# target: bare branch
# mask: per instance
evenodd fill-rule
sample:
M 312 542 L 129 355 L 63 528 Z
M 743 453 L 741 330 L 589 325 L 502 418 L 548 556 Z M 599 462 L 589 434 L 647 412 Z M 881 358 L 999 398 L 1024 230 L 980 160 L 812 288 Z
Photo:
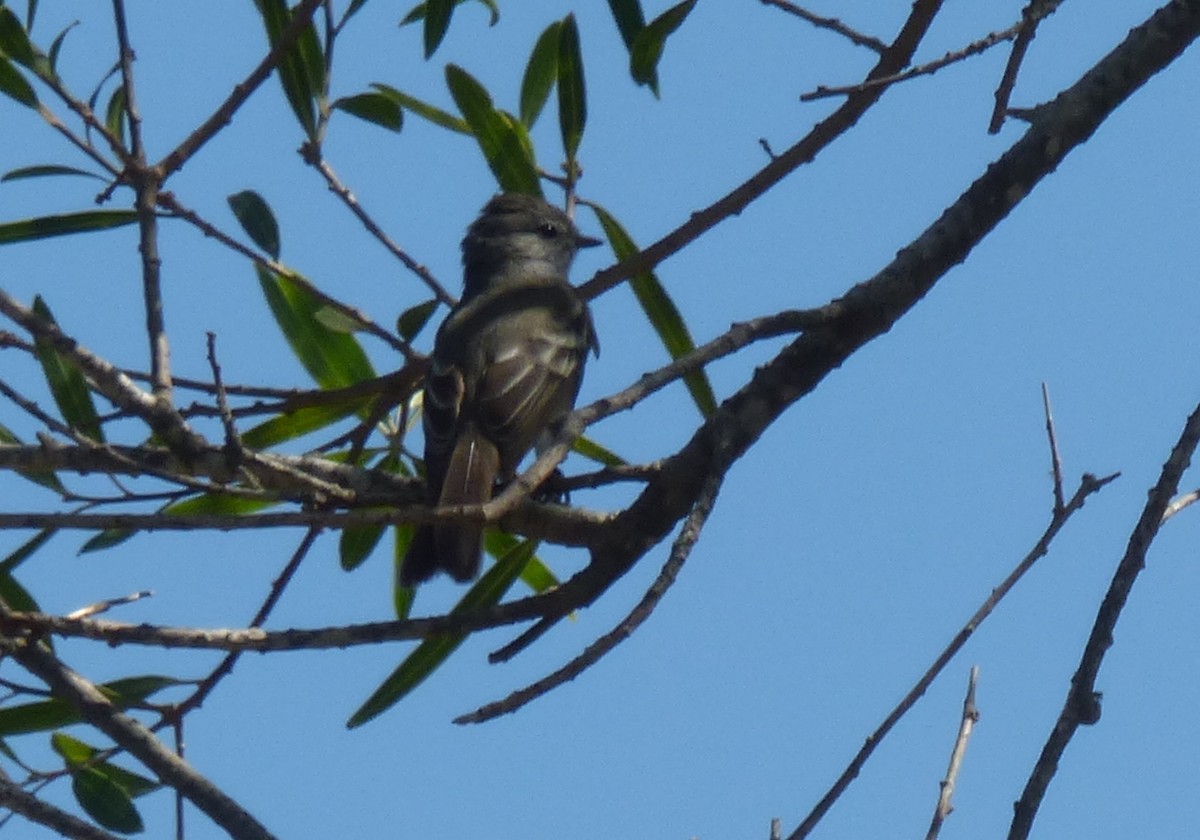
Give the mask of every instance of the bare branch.
M 1062 0 L 1031 0 L 1022 11 L 1022 20 L 1004 73 L 995 93 L 995 104 L 987 132 L 993 134 L 998 133 L 1009 110 L 1008 106 L 1021 63 L 1034 36 L 1039 22 L 1052 14 L 1060 4 Z
M 1179 438 L 1162 468 L 1158 482 L 1151 490 L 1141 515 L 1130 536 L 1125 553 L 1117 567 L 1107 592 L 1100 606 L 1090 635 L 1071 683 L 1064 706 L 1031 773 L 1021 797 L 1014 807 L 1014 816 L 1008 836 L 1010 840 L 1022 840 L 1028 836 L 1037 812 L 1064 752 L 1079 726 L 1096 724 L 1101 714 L 1099 695 L 1095 688 L 1099 670 L 1107 650 L 1113 645 L 1113 633 L 1131 590 L 1146 561 L 1146 556 L 1163 523 L 1184 471 L 1188 467 L 1200 441 L 1200 405 L 1189 417 Z M 1200 8 L 1194 14 L 1200 19 Z
M 979 718 L 979 712 L 975 704 L 975 696 L 979 670 L 977 665 L 971 667 L 966 695 L 958 733 L 952 752 L 946 776 L 940 785 L 940 794 L 926 839 L 935 840 L 940 833 L 940 829 L 946 818 L 953 810 L 952 797 L 967 745 L 975 724 Z
M 618 625 L 591 644 L 586 650 L 559 669 L 534 683 L 509 695 L 501 700 L 487 704 L 471 713 L 460 716 L 453 721 L 458 724 L 480 723 L 515 711 L 528 703 L 576 677 L 629 637 L 652 613 L 673 583 L 696 543 L 716 500 L 722 481 L 720 476 L 711 476 L 706 482 L 704 490 L 684 524 L 659 575 L 636 606 Z
M 585 299 L 596 297 L 629 277 L 650 269 L 726 219 L 737 214 L 796 169 L 812 161 L 817 154 L 852 127 L 882 95 L 883 89 L 869 89 L 851 95 L 838 109 L 809 132 L 805 137 L 773 159 L 751 178 L 709 206 L 693 213 L 686 222 L 633 257 L 600 272 L 579 288 Z M 884 50 L 875 66 L 868 74 L 868 79 L 895 74 L 909 64 L 915 51 L 942 5 L 942 0 L 916 0 L 908 19 L 891 45 Z
M 291 11 L 291 20 L 280 36 L 277 42 L 263 59 L 246 78 L 235 86 L 228 97 L 218 107 L 209 118 L 187 137 L 184 141 L 157 164 L 161 179 L 165 180 L 176 171 L 221 129 L 232 121 L 233 116 L 257 88 L 267 79 L 278 64 L 285 52 L 291 48 L 307 26 L 316 10 L 326 0 L 301 0 Z
M 1086 474 L 1072 498 L 1061 511 L 1056 511 L 1046 529 L 1030 551 L 1004 580 L 989 595 L 903 699 L 889 714 L 878 728 L 868 736 L 863 746 L 826 794 L 787 840 L 800 840 L 808 835 L 850 784 L 858 775 L 866 761 L 899 720 L 911 709 L 949 662 L 965 644 L 977 628 L 993 611 L 998 604 L 1033 565 L 1036 561 L 1046 554 L 1052 541 L 1073 514 L 1083 506 L 1087 498 L 1115 479 L 1115 475 L 1099 479 Z
M 858 32 L 844 24 L 836 18 L 822 17 L 787 0 L 759 0 L 765 5 L 772 6 L 802 19 L 816 27 L 833 31 L 849 40 L 857 46 L 865 47 L 881 54 L 888 46 L 878 39 Z
M 43 825 L 64 837 L 74 840 L 121 840 L 123 839 L 58 808 L 25 791 L 5 776 L 0 776 L 0 806 L 20 815 L 33 822 Z
M 1041 386 L 1042 391 L 1044 414 L 1052 464 L 1053 486 L 1055 511 L 1062 510 L 1064 502 L 1062 464 L 1059 451 L 1047 384 L 1043 382 Z

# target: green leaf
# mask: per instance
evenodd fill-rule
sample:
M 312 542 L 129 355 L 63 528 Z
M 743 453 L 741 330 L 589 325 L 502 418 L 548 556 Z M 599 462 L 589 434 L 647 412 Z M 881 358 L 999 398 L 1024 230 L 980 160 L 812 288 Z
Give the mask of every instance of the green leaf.
M 0 224 L 0 244 L 34 240 L 77 233 L 113 228 L 131 224 L 137 221 L 136 212 L 131 210 L 95 210 L 59 215 L 45 216 Z
M 27 67 L 32 67 L 35 61 L 36 53 L 29 40 L 27 32 L 15 14 L 6 6 L 0 4 L 0 54 L 9 58 Z
M 653 272 L 645 271 L 634 276 L 629 282 L 640 305 L 672 359 L 677 359 L 695 348 L 694 342 L 680 312 Z M 617 259 L 624 260 L 636 254 L 639 249 L 615 217 L 598 205 L 591 205 L 598 217 Z M 684 382 L 702 415 L 708 418 L 716 409 L 716 399 L 706 373 L 703 369 L 696 369 L 684 377 Z
M 374 372 L 366 355 L 353 336 L 331 330 L 318 320 L 315 313 L 328 304 L 315 294 L 310 284 L 295 276 L 278 274 L 256 265 L 260 284 L 272 312 L 294 353 L 311 376 L 322 388 L 331 389 L 345 387 L 374 377 Z
M 38 105 L 38 100 L 33 89 L 21 73 L 6 58 L 0 57 L 0 92 L 22 104 L 35 109 Z
M 632 48 L 634 40 L 645 24 L 644 14 L 639 0 L 608 0 L 609 7 L 627 50 Z
M 88 815 L 104 828 L 125 833 L 138 833 L 144 830 L 143 822 L 128 793 L 99 767 L 83 767 L 72 772 L 72 790 L 79 804 Z
M 135 529 L 123 528 L 111 528 L 100 531 L 84 543 L 77 552 L 81 555 L 106 550 L 122 544 L 136 535 L 139 531 Z
M 472 134 L 471 129 L 464 120 L 386 84 L 378 83 L 373 83 L 372 87 L 404 108 L 437 125 L 468 136 Z
M 6 571 L 0 571 L 0 596 L 8 609 L 24 612 L 41 612 L 38 604 L 31 594 L 16 579 L 12 574 Z
M 319 309 L 315 314 L 316 319 L 323 325 L 335 332 L 347 334 L 353 334 L 367 329 L 367 325 L 349 313 L 326 305 Z
M 429 0 L 425 4 L 425 11 L 423 32 L 424 54 L 427 60 L 431 57 L 443 40 L 448 28 L 456 4 L 454 0 Z
M 48 63 L 51 74 L 55 74 L 59 55 L 66 36 L 71 29 L 78 25 L 79 21 L 75 21 L 66 26 L 59 33 L 52 42 L 48 55 Z
M 107 104 L 105 114 L 105 126 L 113 136 L 123 141 L 125 137 L 125 90 L 123 84 L 114 90 Z
M 101 750 L 62 732 L 53 732 L 50 740 L 52 748 L 63 758 L 68 768 L 90 766 L 101 770 L 132 797 L 142 796 L 160 788 L 161 784 L 153 780 L 105 761 L 96 761 Z
M 434 635 L 422 641 L 400 665 L 350 718 L 347 723 L 348 729 L 358 727 L 390 708 L 429 676 L 461 643 L 467 634 L 459 632 Z M 523 541 L 495 564 L 477 581 L 453 609 L 451 614 L 460 614 L 493 605 L 499 601 L 534 553 L 536 543 Z
M 397 320 L 397 331 L 402 338 L 407 341 L 412 341 L 427 324 L 438 305 L 438 300 L 435 298 L 412 307 L 404 311 Z
M 34 20 L 38 4 L 38 0 L 27 0 L 26 30 L 30 31 L 32 30 Z
M 463 117 L 472 130 L 488 164 L 503 191 L 542 195 L 530 141 L 521 123 L 493 106 L 492 99 L 484 87 L 462 68 L 452 64 L 446 67 L 446 79 L 452 95 Z
M 31 538 L 9 554 L 0 563 L 0 571 L 8 575 L 31 556 L 56 533 L 56 529 L 46 528 L 41 530 Z
M 80 722 L 81 718 L 71 705 L 60 699 L 56 698 L 0 708 L 0 736 L 6 736 L 52 730 Z M 141 703 L 154 693 L 165 688 L 186 683 L 173 678 L 162 676 L 144 676 L 118 680 L 97 686 L 117 708 L 124 709 Z
M 392 98 L 378 92 L 368 92 L 341 98 L 333 102 L 333 108 L 340 110 L 366 121 L 378 125 L 395 132 L 401 132 L 403 121 L 403 111 L 399 103 Z
M 533 554 L 521 571 L 520 580 L 535 593 L 544 592 L 559 585 L 560 581 L 537 556 Z M 495 529 L 489 529 L 484 532 L 483 544 L 485 552 L 490 556 L 498 559 L 504 557 L 510 552 L 515 550 L 522 544 L 523 540 L 511 534 Z
M 283 56 L 276 69 L 285 94 L 301 126 L 310 139 L 315 137 L 317 124 L 315 99 L 324 90 L 324 58 L 316 31 L 310 20 L 301 34 Z M 293 19 L 285 0 L 256 0 L 271 45 L 275 46 Z
M 587 437 L 579 436 L 572 446 L 572 451 L 588 459 L 607 467 L 616 467 L 625 465 L 627 462 L 621 457 Z
M 679 27 L 695 5 L 696 0 L 685 0 L 666 11 L 638 31 L 630 48 L 630 64 L 632 77 L 640 85 L 648 85 L 656 97 L 658 96 L 657 67 L 665 45 L 666 38 Z
M 557 78 L 560 129 L 568 165 L 572 170 L 586 122 L 586 93 L 578 30 L 573 13 L 569 14 L 563 21 L 560 35 Z
M 342 530 L 339 540 L 339 558 L 341 566 L 345 571 L 352 571 L 362 564 L 376 547 L 382 537 L 387 526 L 383 524 L 373 524 L 346 528 Z
M 310 433 L 326 427 L 344 418 L 368 409 L 375 399 L 374 395 L 358 395 L 353 397 L 320 405 L 306 407 L 283 413 L 248 430 L 241 435 L 243 444 L 254 449 L 263 449 Z
M 393 526 L 393 566 L 394 574 L 393 597 L 393 607 L 397 619 L 402 620 L 409 618 L 412 605 L 415 599 L 416 587 L 401 586 L 400 582 L 403 560 L 415 535 L 416 527 L 412 522 Z
M 561 22 L 555 21 L 548 26 L 538 38 L 525 69 L 521 87 L 519 112 L 521 120 L 527 127 L 532 128 L 545 105 L 558 74 L 558 62 Z
M 80 370 L 65 356 L 60 353 L 46 340 L 37 337 L 35 341 L 35 350 L 51 393 L 66 423 L 74 429 L 97 442 L 104 443 L 104 435 L 85 378 Z M 35 296 L 32 310 L 44 322 L 52 324 L 56 323 L 47 305 L 40 296 Z
M 282 503 L 273 501 L 247 498 L 220 493 L 204 493 L 196 496 L 166 505 L 161 509 L 161 513 L 178 516 L 197 515 L 218 515 L 222 516 L 237 515 L 250 515 L 277 506 Z
M 227 201 L 242 227 L 258 247 L 267 253 L 273 260 L 278 260 L 280 255 L 280 238 L 278 225 L 270 206 L 258 193 L 251 190 L 245 190 L 228 196 Z
M 400 26 L 408 25 L 424 19 L 427 11 L 427 3 L 421 2 L 408 12 L 404 18 L 400 21 Z M 497 24 L 499 20 L 499 8 L 495 0 L 477 0 L 490 11 L 489 27 Z M 466 2 L 468 0 L 455 0 L 456 5 Z
M 65 488 L 54 472 L 38 472 L 18 470 L 18 474 L 30 481 L 59 493 L 66 493 Z M 20 445 L 22 441 L 5 426 L 0 423 L 0 444 Z
M 0 177 L 0 182 L 12 181 L 29 178 L 59 175 L 72 175 L 85 176 L 102 181 L 108 180 L 95 173 L 65 165 L 48 164 L 29 166 L 11 170 Z

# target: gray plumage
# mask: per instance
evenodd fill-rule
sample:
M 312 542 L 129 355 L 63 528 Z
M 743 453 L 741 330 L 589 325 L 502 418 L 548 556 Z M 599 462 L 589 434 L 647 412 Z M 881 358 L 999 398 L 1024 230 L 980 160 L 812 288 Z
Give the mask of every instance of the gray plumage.
M 568 270 L 578 248 L 600 243 L 581 235 L 564 212 L 531 195 L 509 194 L 491 199 L 463 239 L 464 295 L 438 330 L 424 391 L 425 469 L 430 505 L 484 504 L 491 499 L 496 479 L 511 477 L 525 454 L 572 409 L 580 386 L 588 349 L 598 349 L 587 306 L 567 281 Z M 442 569 L 461 582 L 476 577 L 480 565 L 481 527 L 460 523 L 420 526 L 402 564 L 401 583 L 413 586 Z

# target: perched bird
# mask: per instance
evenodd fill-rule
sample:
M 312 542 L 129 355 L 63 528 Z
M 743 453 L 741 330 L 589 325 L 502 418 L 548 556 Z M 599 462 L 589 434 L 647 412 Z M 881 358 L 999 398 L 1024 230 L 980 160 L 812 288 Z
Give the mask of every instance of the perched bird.
M 599 352 L 588 308 L 568 282 L 568 270 L 578 248 L 601 244 L 599 240 L 583 236 L 565 213 L 540 199 L 524 194 L 504 194 L 491 199 L 462 241 L 464 272 L 464 296 L 439 327 L 424 388 L 425 469 L 429 504 L 442 506 L 486 503 L 491 499 L 496 479 L 512 477 L 524 455 L 574 407 L 589 349 Z M 479 571 L 482 529 L 477 525 L 447 522 L 420 526 L 400 569 L 402 585 L 415 585 L 442 569 L 461 582 L 472 580 Z

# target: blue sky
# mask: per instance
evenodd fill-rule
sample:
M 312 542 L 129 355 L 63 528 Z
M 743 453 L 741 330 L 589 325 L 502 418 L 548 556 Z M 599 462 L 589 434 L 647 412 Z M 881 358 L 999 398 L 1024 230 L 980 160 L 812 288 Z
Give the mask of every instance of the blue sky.
M 1050 386 L 1070 493 L 1082 471 L 1123 474 L 1083 510 L 884 745 L 814 837 L 919 836 L 927 826 L 954 735 L 969 666 L 980 665 L 979 720 L 943 837 L 1000 833 L 1064 698 L 1100 599 L 1146 496 L 1198 395 L 1200 162 L 1193 49 L 1123 106 L 910 314 L 795 405 L 730 473 L 711 521 L 675 588 L 635 636 L 581 677 L 513 715 L 481 726 L 457 727 L 449 720 L 555 669 L 623 617 L 657 573 L 667 547 L 654 551 L 600 601 L 506 666 L 484 661 L 513 631 L 480 634 L 402 705 L 352 733 L 343 722 L 408 650 L 404 645 L 247 658 L 187 726 L 187 758 L 283 837 L 764 837 L 774 816 L 790 831 L 967 617 L 1034 543 L 1050 517 L 1051 489 L 1039 387 Z M 985 133 L 1004 48 L 893 90 L 849 135 L 743 212 L 657 269 L 700 342 L 754 315 L 820 304 L 878 271 L 1023 132 L 1015 122 L 993 137 Z M 702 3 L 665 50 L 661 102 L 629 80 L 624 49 L 603 3 L 577 8 L 590 95 L 581 193 L 607 207 L 646 245 L 745 179 L 766 161 L 758 138 L 785 149 L 838 102 L 799 103 L 800 92 L 861 78 L 873 55 L 757 3 Z M 1187 836 L 1200 821 L 1200 725 L 1186 712 L 1200 701 L 1195 513 L 1187 512 L 1165 528 L 1135 589 L 1100 677 L 1105 716 L 1069 747 L 1034 830 L 1041 837 Z M 283 261 L 385 325 L 425 294 L 419 283 L 371 240 L 294 154 L 302 136 L 273 81 L 170 184 L 180 201 L 233 232 L 226 195 L 254 188 L 272 204 L 282 227 Z M 243 626 L 300 537 L 296 534 L 144 535 L 108 553 L 76 556 L 82 535 L 62 534 L 22 569 L 22 580 L 54 613 L 145 588 L 157 594 L 112 618 L 213 627 Z M 448 286 L 458 288 L 458 239 L 495 186 L 472 141 L 410 118 L 399 136 L 342 116 L 330 130 L 327 158 L 385 229 Z M 165 224 L 162 248 L 173 365 L 180 376 L 208 377 L 203 333 L 215 331 L 226 380 L 304 386 L 308 380 L 270 321 L 250 265 L 180 224 Z M 337 95 L 383 81 L 451 109 L 441 69 L 460 63 L 514 110 L 523 61 L 557 4 L 503 3 L 500 25 L 488 29 L 483 6 L 464 4 L 434 61 L 421 60 L 419 29 L 394 26 L 407 6 L 369 3 L 338 44 Z M 129 4 L 147 141 L 156 157 L 180 141 L 260 58 L 263 38 L 250 3 L 204 15 L 182 4 Z M 24 301 L 41 292 L 69 333 L 120 364 L 145 368 L 135 236 L 128 229 L 4 248 L 0 285 Z M 1066 4 L 1038 30 L 1013 101 L 1030 106 L 1071 83 L 1153 10 L 1154 3 Z M 335 537 L 322 536 L 270 623 L 277 629 L 389 618 L 391 561 L 383 549 L 352 575 L 338 569 Z M 590 366 L 581 402 L 614 392 L 666 359 L 623 286 L 593 304 L 604 353 Z M 632 461 L 667 455 L 692 433 L 698 417 L 680 386 L 590 431 Z M 110 23 L 86 2 L 43 3 L 34 36 L 44 45 L 66 22 L 81 20 L 63 48 L 63 76 L 86 94 L 112 62 Z M 216 656 L 63 642 L 67 662 L 97 680 L 147 671 L 200 676 Z M 43 162 L 82 163 L 59 137 L 9 100 L 0 102 L 0 171 Z M 927 61 L 1017 20 L 1022 4 L 949 3 L 918 57 Z M 0 183 L 0 221 L 88 207 L 96 189 L 90 181 Z M 821 9 L 886 39 L 908 9 L 858 1 Z M 739 387 L 778 343 L 722 360 L 709 371 L 720 399 Z M 0 356 L 5 378 L 44 401 L 36 373 L 12 352 Z M 422 590 L 418 612 L 446 610 L 460 590 L 445 580 Z M 534 133 L 543 163 L 556 162 L 557 128 L 549 112 Z M 24 483 L 0 483 L 15 510 L 50 504 Z M 141 804 L 156 837 L 165 833 L 171 804 L 163 797 Z M 597 248 L 578 259 L 573 278 L 582 282 L 611 260 Z M 587 562 L 579 552 L 546 553 L 563 578 Z M 364 341 L 380 372 L 401 364 L 389 349 Z M 189 837 L 217 836 L 214 828 L 190 814 Z M 577 501 L 603 509 L 622 497 L 597 494 Z M 28 536 L 0 533 L 0 555 Z M 595 235 L 600 226 L 584 211 L 579 226 Z M 23 839 L 50 835 L 13 824 Z M 8 412 L 0 421 L 31 434 Z

